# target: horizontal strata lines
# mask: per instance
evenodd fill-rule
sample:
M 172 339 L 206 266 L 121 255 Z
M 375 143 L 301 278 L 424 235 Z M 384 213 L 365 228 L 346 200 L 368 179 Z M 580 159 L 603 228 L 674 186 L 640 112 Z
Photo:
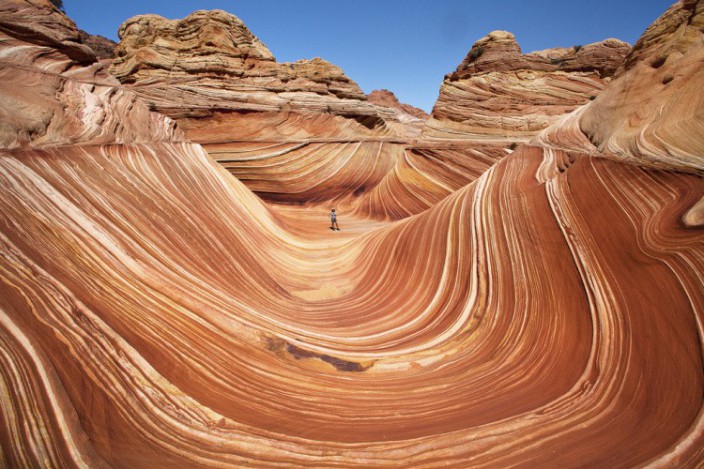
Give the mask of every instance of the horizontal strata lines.
M 513 71 L 509 72 L 494 72 L 472 76 L 456 82 L 446 80 L 441 89 L 440 95 L 433 112 L 433 117 L 437 122 L 425 128 L 423 135 L 429 137 L 442 137 L 452 138 L 452 129 L 460 136 L 471 134 L 502 137 L 529 137 L 553 123 L 561 116 L 575 109 L 600 92 L 603 87 L 602 81 L 595 74 L 571 75 L 563 72 Z

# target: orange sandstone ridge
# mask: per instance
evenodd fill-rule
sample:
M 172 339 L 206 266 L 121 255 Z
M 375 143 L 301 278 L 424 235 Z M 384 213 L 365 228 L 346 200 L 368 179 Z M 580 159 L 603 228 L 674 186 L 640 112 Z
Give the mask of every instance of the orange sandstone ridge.
M 160 467 L 397 467 L 614 466 L 698 467 L 704 463 L 704 271 L 703 182 L 698 168 L 703 124 L 694 108 L 703 71 L 699 53 L 704 1 L 680 1 L 654 23 L 598 97 L 560 118 L 511 152 L 498 142 L 514 135 L 456 138 L 380 138 L 394 126 L 357 129 L 342 115 L 304 110 L 227 111 L 230 126 L 241 124 L 247 138 L 227 143 L 227 126 L 198 134 L 188 119 L 216 119 L 199 113 L 198 106 L 243 85 L 237 82 L 211 95 L 202 90 L 216 86 L 216 77 L 194 79 L 193 73 L 208 75 L 209 61 L 186 60 L 171 83 L 164 50 L 139 52 L 157 71 L 130 84 L 119 84 L 82 42 L 74 24 L 45 0 L 3 0 L 0 6 L 0 364 L 0 467 Z M 278 117 L 282 130 L 308 125 L 310 135 L 264 140 L 256 125 Z M 245 56 L 274 65 L 263 47 L 252 38 L 228 53 L 235 62 Z M 208 34 L 189 23 L 177 23 L 204 44 L 237 22 L 216 11 L 224 20 Z M 326 227 L 330 201 L 339 202 L 340 233 Z M 631 102 L 641 97 L 659 113 L 635 115 Z M 332 129 L 331 121 L 346 135 L 337 141 L 315 140 Z M 279 93 L 261 85 L 262 103 Z M 652 60 L 666 52 L 667 59 L 654 69 Z M 172 96 L 156 103 L 158 88 Z M 661 72 L 676 75 L 663 85 Z M 205 138 L 205 146 L 188 139 Z
M 156 15 L 142 15 L 126 21 L 119 30 L 120 42 L 110 71 L 123 83 L 133 85 L 135 92 L 161 112 L 179 120 L 181 127 L 197 141 L 230 139 L 267 140 L 282 138 L 352 138 L 396 135 L 392 125 L 401 127 L 391 110 L 370 104 L 357 84 L 347 77 L 341 69 L 320 58 L 289 63 L 278 63 L 272 54 L 237 17 L 221 10 L 207 11 L 200 10 L 181 20 L 168 20 Z M 214 132 L 209 131 L 211 121 L 227 123 Z M 280 123 L 281 114 L 289 114 L 291 123 Z M 243 126 L 249 116 L 254 120 L 251 126 Z M 231 120 L 240 125 L 228 125 Z
M 700 90 L 704 89 L 702 66 L 704 62 L 704 43 L 701 38 L 704 27 L 704 14 L 700 2 L 685 1 L 670 8 L 659 21 L 652 25 L 635 45 L 619 72 L 619 80 L 594 102 L 580 117 L 580 129 L 600 151 L 613 158 L 648 166 L 704 173 L 704 129 L 701 124 L 704 120 L 704 96 Z
M 177 142 L 183 140 L 183 134 L 175 128 L 175 123 L 162 115 L 150 111 L 145 103 L 120 85 L 97 60 L 95 52 L 82 42 L 80 33 L 72 22 L 48 2 L 3 1 L 0 7 L 0 32 L 2 36 L 3 63 L 0 72 L 0 147 L 7 149 L 22 147 L 38 147 L 68 145 L 98 145 L 120 143 L 147 143 L 166 140 Z
M 407 104 L 400 103 L 394 93 L 388 90 L 382 89 L 384 90 L 373 90 L 367 97 L 370 102 L 395 109 L 419 119 L 427 119 L 428 115 L 425 111 Z
M 495 31 L 476 42 L 455 72 L 447 75 L 425 132 L 427 138 L 475 139 L 510 139 L 523 141 L 549 126 L 562 116 L 587 103 L 598 95 L 623 61 L 630 48 L 628 44 L 614 39 L 588 45 L 546 50 L 523 55 L 513 34 L 503 31 Z

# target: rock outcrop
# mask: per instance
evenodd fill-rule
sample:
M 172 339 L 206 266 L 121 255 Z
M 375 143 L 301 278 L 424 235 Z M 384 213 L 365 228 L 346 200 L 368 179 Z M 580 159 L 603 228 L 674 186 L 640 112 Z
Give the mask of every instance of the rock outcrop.
M 0 8 L 1 105 L 23 110 L 13 122 L 3 112 L 0 163 L 0 467 L 238 467 L 387 467 L 630 466 L 697 467 L 704 463 L 704 228 L 700 225 L 704 187 L 688 137 L 701 135 L 703 121 L 694 119 L 679 132 L 658 132 L 658 143 L 629 146 L 630 159 L 613 153 L 611 144 L 639 128 L 648 139 L 661 118 L 656 112 L 612 130 L 593 125 L 590 113 L 621 125 L 614 110 L 597 99 L 501 159 L 475 164 L 481 153 L 463 142 L 421 142 L 409 150 L 404 142 L 377 140 L 345 142 L 234 142 L 239 174 L 285 201 L 285 193 L 300 199 L 288 206 L 266 202 L 212 159 L 199 144 L 186 141 L 171 119 L 152 111 L 134 92 L 140 87 L 118 85 L 78 38 L 77 29 L 45 0 L 5 0 Z M 697 27 L 704 0 L 679 2 L 647 32 L 656 52 L 677 49 L 678 71 L 661 103 L 681 103 L 673 88 L 690 94 L 704 72 L 688 59 L 698 57 Z M 600 96 L 613 93 L 627 105 L 652 83 L 648 53 L 628 63 Z M 330 199 L 351 205 L 339 211 L 340 233 L 326 227 Z M 325 158 L 322 145 L 338 145 L 338 156 Z M 652 160 L 667 164 L 668 172 L 648 166 Z M 24 83 L 42 84 L 30 94 Z
M 217 137 L 232 140 L 258 138 L 249 133 L 238 135 L 236 122 L 245 122 L 250 116 L 256 120 L 255 127 L 261 127 L 263 113 L 292 113 L 297 116 L 288 122 L 291 126 L 276 133 L 295 134 L 300 130 L 295 122 L 301 121 L 303 138 L 345 136 L 349 138 L 394 135 L 403 128 L 392 110 L 370 104 L 359 86 L 344 74 L 340 68 L 320 58 L 279 64 L 264 44 L 234 15 L 217 10 L 196 12 L 182 20 L 168 20 L 155 15 L 138 16 L 125 22 L 119 30 L 120 42 L 110 71 L 123 83 L 134 86 L 134 91 L 159 111 L 177 120 L 186 133 L 209 126 L 209 119 L 215 115 L 219 121 L 230 118 L 233 123 L 230 135 Z M 267 141 L 275 136 L 264 133 L 258 139 Z M 200 140 L 200 133 L 192 137 Z
M 92 49 L 99 60 L 111 61 L 114 57 L 117 44 L 113 41 L 100 35 L 92 35 L 82 30 L 79 30 L 79 41 Z
M 469 183 L 498 161 L 515 150 L 521 142 L 526 142 L 550 125 L 596 97 L 621 64 L 629 48 L 626 43 L 611 39 L 590 45 L 551 49 L 523 55 L 511 32 L 495 31 L 476 43 L 454 73 L 447 75 L 440 91 L 440 97 L 420 136 L 411 144 L 393 172 L 358 205 L 356 213 L 393 218 L 404 217 L 427 209 L 453 192 Z M 390 186 L 417 196 L 403 199 L 392 206 L 387 203 Z
M 419 118 L 423 112 L 400 104 L 393 95 L 381 91 L 368 97 L 338 68 L 320 59 L 284 64 L 276 63 L 272 53 L 233 14 L 199 11 L 182 20 L 168 20 L 151 14 L 127 20 L 120 29 L 121 41 L 111 71 L 153 108 L 176 120 L 189 138 L 204 145 L 209 154 L 266 200 L 291 203 L 324 202 L 342 204 L 360 215 L 394 219 L 424 211 L 472 179 L 550 124 L 596 95 L 607 79 L 621 63 L 628 46 L 614 39 L 579 48 L 546 50 L 524 56 L 510 33 L 494 33 L 478 42 L 454 74 L 449 75 L 431 120 Z M 395 208 L 381 202 L 386 187 L 405 187 L 417 200 L 404 199 Z M 368 176 L 357 173 L 353 163 L 372 154 L 376 160 Z M 454 94 L 451 90 L 467 85 L 482 87 L 481 97 L 476 90 Z M 438 165 L 435 155 L 446 153 L 453 155 Z M 430 166 L 432 178 L 416 168 Z M 320 169 L 319 180 L 312 183 L 316 168 Z M 474 116 L 463 122 L 463 111 Z M 497 82 L 491 86 L 481 84 L 488 79 Z M 301 157 L 310 162 L 301 167 Z
M 212 157 L 267 200 L 294 203 L 352 200 L 370 190 L 403 155 L 402 143 L 418 135 L 424 122 L 397 106 L 370 102 L 359 87 L 337 67 L 320 58 L 289 63 L 277 63 L 273 55 L 237 17 L 222 11 L 198 11 L 182 20 L 169 20 L 153 15 L 135 17 L 125 22 L 118 31 L 121 39 L 110 71 L 153 109 L 174 119 L 190 139 L 203 145 Z M 369 161 L 370 173 L 359 173 L 355 161 Z M 303 157 L 308 162 L 300 166 Z
M 397 97 L 391 91 L 384 89 L 380 90 L 373 90 L 367 97 L 368 101 L 374 104 L 399 110 L 404 113 L 423 120 L 428 118 L 428 114 L 423 110 L 407 104 L 400 103 Z
M 655 167 L 704 173 L 704 95 L 700 90 L 704 89 L 704 75 L 701 70 L 704 59 L 704 8 L 700 2 L 686 1 L 675 4 L 655 23 L 650 27 L 636 44 L 618 73 L 618 79 L 579 116 L 580 129 L 600 152 L 617 159 Z
M 163 140 L 179 140 L 183 138 L 171 120 L 149 110 L 147 106 L 133 94 L 124 90 L 97 60 L 94 50 L 81 43 L 81 36 L 73 23 L 47 1 L 35 1 L 7 0 L 0 7 L 0 34 L 2 38 L 3 62 L 0 68 L 0 148 L 37 147 L 79 144 L 145 143 Z
M 630 48 L 626 43 L 613 39 L 583 46 L 545 50 L 523 55 L 513 34 L 503 31 L 495 31 L 476 42 L 456 71 L 446 76 L 424 136 L 430 139 L 503 139 L 507 141 L 524 141 L 549 126 L 559 118 L 594 99 L 622 63 Z

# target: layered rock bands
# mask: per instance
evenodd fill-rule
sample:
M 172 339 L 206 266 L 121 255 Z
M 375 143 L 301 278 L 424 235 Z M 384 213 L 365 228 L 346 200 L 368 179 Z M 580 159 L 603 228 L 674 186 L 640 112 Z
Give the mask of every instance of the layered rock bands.
M 0 389 L 0 465 L 8 467 L 310 467 L 701 466 L 704 459 L 704 238 L 701 98 L 704 1 L 679 1 L 649 28 L 597 97 L 532 136 L 516 128 L 492 131 L 485 141 L 453 124 L 441 97 L 424 137 L 392 132 L 394 126 L 366 127 L 355 117 L 327 110 L 274 106 L 245 113 L 216 98 L 222 80 L 207 70 L 214 56 L 169 65 L 170 52 L 195 40 L 228 54 L 233 63 L 257 62 L 254 67 L 284 67 L 235 18 L 220 12 L 195 14 L 182 23 L 144 16 L 124 23 L 122 38 L 165 28 L 131 56 L 124 42 L 112 70 L 133 69 L 124 85 L 108 74 L 72 23 L 46 0 L 4 0 L 0 5 Z M 487 51 L 480 57 L 446 80 L 458 83 L 501 72 L 501 60 Z M 283 94 L 246 73 L 222 91 L 226 97 L 253 85 L 252 100 L 266 103 Z M 311 101 L 351 100 L 361 109 L 380 105 L 327 90 Z M 278 131 L 300 130 L 298 136 L 264 140 L 266 122 L 279 122 Z M 565 60 L 596 83 L 602 72 L 585 71 L 573 49 Z M 458 114 L 474 114 L 471 94 L 457 96 Z M 330 204 L 338 205 L 340 232 L 327 228 Z M 519 132 L 529 142 L 511 149 L 504 145 Z M 448 135 L 460 129 L 467 138 L 440 137 L 444 120 Z M 203 118 L 198 104 L 207 101 L 217 108 Z M 193 124 L 201 118 L 214 124 L 209 132 Z M 544 65 L 548 52 L 527 57 Z M 589 52 L 597 60 L 604 44 Z M 210 16 L 205 29 L 193 25 Z

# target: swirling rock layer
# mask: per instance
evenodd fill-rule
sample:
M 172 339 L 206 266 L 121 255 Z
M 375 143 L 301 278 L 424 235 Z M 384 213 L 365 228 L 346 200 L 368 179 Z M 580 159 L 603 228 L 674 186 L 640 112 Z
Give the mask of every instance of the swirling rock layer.
M 580 117 L 580 128 L 601 152 L 618 159 L 655 167 L 694 171 L 701 174 L 704 170 L 704 96 L 700 91 L 704 86 L 702 67 L 704 60 L 704 6 L 699 2 L 688 1 L 673 5 L 658 22 L 652 25 L 635 45 L 619 73 L 619 80 L 601 96 Z M 638 95 L 638 100 L 629 98 Z
M 701 232 L 681 229 L 677 216 L 704 192 L 697 176 L 650 173 L 604 161 L 528 148 L 503 162 L 429 212 L 379 231 L 341 222 L 349 237 L 338 239 L 288 234 L 244 188 L 231 182 L 196 147 L 134 146 L 117 151 L 72 154 L 67 151 L 6 153 L 2 156 L 3 306 L 11 342 L 31 334 L 33 346 L 50 356 L 39 372 L 57 374 L 63 387 L 43 391 L 76 413 L 81 424 L 67 428 L 76 440 L 86 431 L 96 452 L 110 464 L 142 465 L 180 459 L 192 464 L 325 464 L 332 453 L 341 464 L 436 464 L 448 458 L 458 464 L 505 464 L 527 460 L 563 463 L 611 461 L 631 465 L 664 455 L 691 431 L 702 403 L 701 345 L 697 332 L 704 299 L 701 288 L 704 257 Z M 14 413 L 46 419 L 57 411 L 38 408 L 15 390 Z M 72 441 L 47 442 L 56 453 L 81 453 Z M 15 345 L 7 351 L 31 362 L 35 356 Z M 28 445 L 21 435 L 5 442 L 12 449 Z M 28 364 L 26 383 L 43 383 Z M 172 181 L 170 191 L 160 189 L 163 180 Z M 613 219 L 630 220 L 615 230 Z M 3 378 L 18 390 L 16 378 Z
M 50 466 L 329 467 L 500 467 L 523 464 L 542 466 L 700 466 L 704 460 L 704 288 L 704 229 L 681 219 L 698 220 L 704 184 L 696 172 L 627 165 L 596 147 L 579 128 L 584 109 L 507 155 L 502 146 L 421 145 L 410 148 L 389 139 L 325 142 L 208 142 L 208 149 L 183 139 L 169 119 L 150 111 L 131 90 L 96 79 L 97 63 L 81 64 L 40 37 L 10 33 L 1 22 L 0 56 L 15 64 L 16 88 L 24 78 L 42 74 L 63 83 L 52 96 L 57 123 L 75 114 L 78 128 L 91 129 L 95 118 L 131 108 L 124 126 L 108 125 L 101 133 L 48 124 L 37 139 L 21 120 L 4 133 L 0 160 L 0 465 L 10 467 Z M 27 17 L 59 14 L 44 0 L 14 1 L 13 8 Z M 341 232 L 329 231 L 322 200 L 339 202 Z M 31 104 L 33 97 L 6 84 L 0 97 Z M 321 144 L 338 149 L 337 166 L 319 157 Z M 270 204 L 246 187 L 284 201 L 299 194 L 295 204 Z
M 124 90 L 96 59 L 94 52 L 81 42 L 81 37 L 74 24 L 47 1 L 29 2 L 7 0 L 0 5 L 0 46 L 2 50 L 0 73 L 0 148 L 81 144 L 104 144 L 180 140 L 184 137 L 171 120 L 150 111 L 135 95 Z
M 189 139 L 204 145 L 207 151 L 266 200 L 294 203 L 350 200 L 349 192 L 359 194 L 370 190 L 393 165 L 398 158 L 386 156 L 398 152 L 397 143 L 406 142 L 420 134 L 424 121 L 413 108 L 399 104 L 397 100 L 368 99 L 357 85 L 337 67 L 319 58 L 288 63 L 277 63 L 271 53 L 246 27 L 238 18 L 222 11 L 199 11 L 182 20 L 172 21 L 153 15 L 139 16 L 125 22 L 119 32 L 121 39 L 110 71 L 152 108 L 176 120 Z M 356 164 L 371 157 L 380 159 L 370 163 L 371 174 L 359 174 Z M 305 165 L 300 165 L 301 158 L 309 158 Z

